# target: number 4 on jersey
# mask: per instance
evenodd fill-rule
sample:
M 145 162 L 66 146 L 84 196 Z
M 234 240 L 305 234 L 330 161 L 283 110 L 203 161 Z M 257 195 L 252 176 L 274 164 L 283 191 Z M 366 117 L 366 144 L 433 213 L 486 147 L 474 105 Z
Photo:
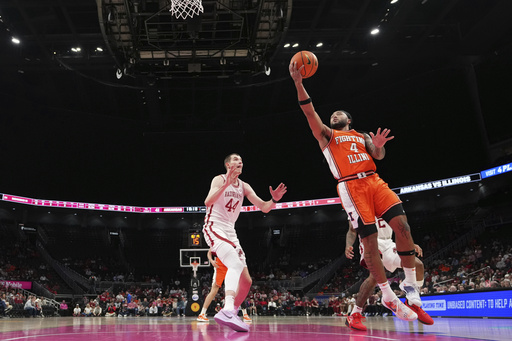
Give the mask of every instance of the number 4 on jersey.
M 228 203 L 224 206 L 228 209 L 228 212 L 234 212 L 238 205 L 240 201 L 238 201 L 233 205 L 232 206 L 233 201 L 233 197 L 232 199 L 230 199 Z
M 357 153 L 359 152 L 357 147 L 356 143 L 352 143 L 350 149 L 351 150 L 356 153 Z

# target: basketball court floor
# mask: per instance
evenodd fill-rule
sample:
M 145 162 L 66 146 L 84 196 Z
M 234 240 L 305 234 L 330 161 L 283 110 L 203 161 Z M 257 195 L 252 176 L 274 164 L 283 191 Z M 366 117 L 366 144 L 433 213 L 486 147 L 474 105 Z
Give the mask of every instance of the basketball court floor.
M 456 340 L 512 340 L 512 319 L 452 318 L 436 318 L 433 326 L 425 326 L 418 322 L 405 322 L 393 317 L 369 317 L 366 321 L 368 332 L 353 331 L 344 325 L 345 319 L 340 317 L 254 317 L 249 333 L 238 333 L 215 323 L 212 316 L 209 323 L 198 322 L 192 317 L 167 317 L 87 318 L 83 317 L 31 318 L 0 319 L 0 340 L 5 341 L 23 340 L 32 341 L 61 341 L 67 340 L 85 341 L 94 340 L 117 341 L 125 340 L 130 341 L 162 340 L 171 341 L 211 341 L 228 340 L 241 341 L 258 340 L 301 341 L 312 340 L 317 341 L 348 340 L 353 341 L 374 340 L 379 341 L 394 340 L 398 341 L 421 340 L 451 341 Z

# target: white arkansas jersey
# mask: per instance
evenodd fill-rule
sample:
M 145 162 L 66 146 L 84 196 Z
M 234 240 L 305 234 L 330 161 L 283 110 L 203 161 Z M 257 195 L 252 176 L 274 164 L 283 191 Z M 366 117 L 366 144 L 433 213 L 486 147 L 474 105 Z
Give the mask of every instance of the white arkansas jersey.
M 393 231 L 389 224 L 384 220 L 382 218 L 378 218 L 376 221 L 376 225 L 378 229 L 378 239 L 384 239 L 384 240 L 388 239 L 392 239 L 393 233 Z
M 376 223 L 378 234 L 378 241 L 379 249 L 380 253 L 381 253 L 390 247 L 394 247 L 394 243 L 392 239 L 393 231 L 389 224 L 381 218 L 376 218 Z M 362 256 L 364 253 L 364 246 L 359 235 L 359 240 L 360 252 Z
M 204 226 L 203 230 L 205 233 L 212 232 L 217 235 L 232 241 L 237 240 L 235 228 L 235 223 L 240 213 L 244 198 L 244 183 L 238 178 L 238 186 L 230 185 L 226 188 L 222 195 L 211 206 L 207 207 Z M 225 181 L 226 180 L 225 175 L 221 175 Z

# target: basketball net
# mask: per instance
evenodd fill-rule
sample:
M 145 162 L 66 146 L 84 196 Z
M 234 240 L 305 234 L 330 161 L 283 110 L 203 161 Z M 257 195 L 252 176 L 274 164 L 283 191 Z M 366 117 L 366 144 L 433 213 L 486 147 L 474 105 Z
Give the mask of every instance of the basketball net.
M 171 6 L 170 11 L 172 15 L 176 16 L 176 18 L 181 18 L 185 19 L 188 17 L 192 18 L 194 15 L 198 15 L 204 11 L 201 0 L 171 0 Z
M 199 263 L 197 262 L 192 262 L 191 264 L 193 271 L 193 275 L 195 279 L 197 276 L 197 272 L 199 265 Z

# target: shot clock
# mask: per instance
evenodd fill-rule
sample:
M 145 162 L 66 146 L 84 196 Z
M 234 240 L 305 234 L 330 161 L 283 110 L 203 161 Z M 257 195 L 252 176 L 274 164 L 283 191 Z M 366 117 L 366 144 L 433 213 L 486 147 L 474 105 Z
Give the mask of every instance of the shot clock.
M 202 235 L 202 233 L 201 232 L 193 231 L 189 231 L 188 236 L 188 247 L 198 247 L 198 248 L 203 246 Z

